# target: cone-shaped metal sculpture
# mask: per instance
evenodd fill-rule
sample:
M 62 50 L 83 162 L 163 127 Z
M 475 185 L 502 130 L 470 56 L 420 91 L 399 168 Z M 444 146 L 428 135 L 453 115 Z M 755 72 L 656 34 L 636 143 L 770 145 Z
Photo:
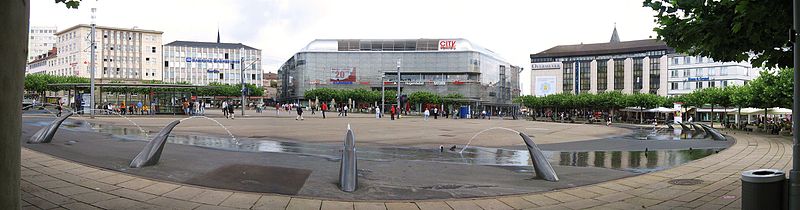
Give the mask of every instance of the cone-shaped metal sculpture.
M 73 113 L 66 113 L 45 127 L 36 132 L 28 141 L 27 143 L 32 144 L 46 143 L 50 143 L 55 133 L 63 122 L 65 120 L 69 117 L 73 115 Z
M 157 164 L 160 158 L 162 151 L 170 132 L 182 121 L 179 120 L 175 120 L 163 128 L 153 139 L 149 141 L 140 153 L 131 161 L 130 166 L 132 168 L 137 168 L 141 167 L 150 166 Z
M 705 132 L 705 129 L 704 129 L 700 126 L 692 122 L 690 124 L 694 129 L 696 131 L 701 131 Z
M 708 134 L 711 135 L 714 140 L 722 141 L 726 141 L 727 139 L 725 136 L 720 133 L 719 132 L 719 131 L 707 125 L 703 124 L 700 125 L 705 129 L 706 129 Z
M 523 139 L 526 144 L 532 160 L 533 167 L 537 177 L 544 179 L 548 181 L 560 181 L 556 173 L 547 159 L 538 147 L 528 135 L 521 132 L 519 134 Z
M 355 139 L 353 131 L 350 129 L 348 124 L 348 129 L 345 140 L 342 154 L 339 177 L 340 190 L 347 192 L 352 192 L 356 190 L 358 185 L 357 170 L 357 161 L 355 143 Z
M 681 129 L 685 130 L 689 131 L 687 130 L 692 130 L 691 128 L 680 122 L 677 123 L 683 128 Z

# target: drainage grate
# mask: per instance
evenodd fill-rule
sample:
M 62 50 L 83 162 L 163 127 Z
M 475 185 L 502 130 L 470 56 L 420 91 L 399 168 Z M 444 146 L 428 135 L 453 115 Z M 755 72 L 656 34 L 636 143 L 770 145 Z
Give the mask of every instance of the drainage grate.
M 679 185 L 695 185 L 700 184 L 704 181 L 697 179 L 674 179 L 669 181 L 670 184 Z

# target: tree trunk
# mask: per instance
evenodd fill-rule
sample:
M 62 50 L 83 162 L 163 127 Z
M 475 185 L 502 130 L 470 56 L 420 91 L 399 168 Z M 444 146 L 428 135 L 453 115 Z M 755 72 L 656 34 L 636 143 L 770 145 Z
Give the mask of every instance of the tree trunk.
M 3 33 L 0 33 L 0 78 L 0 90 L 3 90 L 3 100 L 0 104 L 0 175 L 0 208 L 7 209 L 21 209 L 20 186 L 20 155 L 21 119 L 21 109 L 23 104 L 19 101 L 23 98 L 24 76 L 27 52 L 30 5 L 30 1 L 15 1 L 0 1 L 0 25 L 3 29 Z

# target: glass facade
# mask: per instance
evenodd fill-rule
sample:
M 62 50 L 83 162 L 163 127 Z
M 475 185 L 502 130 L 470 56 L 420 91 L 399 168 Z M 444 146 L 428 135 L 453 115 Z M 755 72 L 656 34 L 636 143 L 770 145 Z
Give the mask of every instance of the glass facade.
M 624 71 L 624 59 L 614 59 L 614 89 L 617 90 L 622 90 L 625 88 L 624 85 L 625 78 Z
M 643 58 L 634 58 L 633 61 L 633 88 L 634 92 L 639 92 L 643 87 Z
M 660 75 L 660 58 L 650 58 L 649 67 L 650 74 L 649 79 L 649 92 L 652 94 L 657 94 L 660 87 L 661 76 Z
M 563 83 L 562 81 L 563 87 L 562 86 L 563 92 L 572 92 L 574 87 L 574 66 L 573 68 L 574 63 L 572 62 L 566 62 L 564 63 L 563 64 Z
M 578 63 L 579 67 L 579 81 L 580 93 L 588 93 L 591 88 L 591 82 L 590 84 L 591 78 L 591 62 L 589 61 L 582 61 Z
M 607 76 L 607 70 L 608 60 L 598 60 L 597 63 L 597 88 L 598 92 L 603 92 L 608 89 L 607 88 L 608 83 Z
M 397 85 L 398 60 L 400 64 L 400 83 L 402 95 L 420 91 L 427 91 L 442 95 L 453 94 L 460 94 L 469 100 L 487 103 L 510 104 L 513 97 L 519 96 L 519 68 L 481 50 L 460 49 L 456 50 L 438 50 L 440 40 L 426 39 L 417 40 L 335 40 L 335 44 L 321 50 L 312 47 L 326 41 L 314 41 L 302 51 L 297 53 L 283 64 L 278 71 L 279 98 L 284 101 L 303 100 L 305 91 L 318 88 L 353 89 L 357 88 L 379 90 L 383 80 L 387 90 L 394 90 Z M 466 45 L 466 40 L 457 40 L 459 45 Z
M 242 80 L 246 83 L 258 86 L 262 86 L 262 74 L 260 58 L 261 54 L 260 50 L 252 48 L 241 48 L 241 44 L 215 43 L 186 43 L 179 41 L 168 44 L 164 46 L 163 63 L 163 81 L 176 83 L 185 82 L 195 85 L 207 85 L 211 83 L 234 84 L 241 84 Z M 244 68 L 244 74 L 242 74 L 242 68 Z M 245 57 L 244 61 L 240 60 Z

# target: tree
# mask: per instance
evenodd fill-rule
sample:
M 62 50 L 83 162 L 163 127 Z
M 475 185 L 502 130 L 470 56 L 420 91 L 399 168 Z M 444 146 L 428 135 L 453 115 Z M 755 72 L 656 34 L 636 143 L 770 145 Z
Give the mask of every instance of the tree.
M 792 23 L 792 0 L 782 0 L 758 1 L 752 0 L 644 0 L 644 7 L 648 7 L 656 11 L 655 21 L 658 25 L 654 30 L 662 40 L 679 52 L 691 55 L 699 55 L 713 58 L 719 61 L 749 61 L 755 66 L 778 66 L 782 68 L 793 66 L 792 61 L 792 52 L 788 42 L 787 35 Z
M 420 92 L 415 92 L 410 94 L 409 97 L 409 102 L 415 104 L 437 104 L 441 103 L 441 97 L 433 93 L 425 91 L 418 91 Z

